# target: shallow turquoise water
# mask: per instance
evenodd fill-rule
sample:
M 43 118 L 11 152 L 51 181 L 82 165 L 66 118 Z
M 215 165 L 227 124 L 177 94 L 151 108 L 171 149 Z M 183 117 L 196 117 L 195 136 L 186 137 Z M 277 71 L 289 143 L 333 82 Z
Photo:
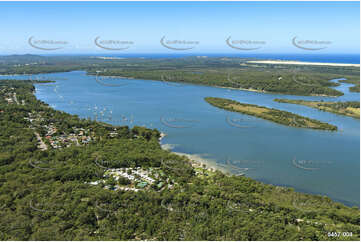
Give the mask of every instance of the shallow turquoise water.
M 212 159 L 236 173 L 243 172 L 247 176 L 267 183 L 294 187 L 298 191 L 325 195 L 349 205 L 359 205 L 360 185 L 360 124 L 359 120 L 297 105 L 277 103 L 272 100 L 278 98 L 343 101 L 348 100 L 359 100 L 359 93 L 348 93 L 349 83 L 336 88 L 346 93 L 340 98 L 306 97 L 260 93 L 203 86 L 170 84 L 158 81 L 117 79 L 103 79 L 97 83 L 95 77 L 86 75 L 84 71 L 38 75 L 36 78 L 57 80 L 55 84 L 36 84 L 36 97 L 59 110 L 84 117 L 88 117 L 117 125 L 144 125 L 150 128 L 156 128 L 167 134 L 162 143 L 171 145 L 174 151 L 200 155 L 205 158 Z M 337 132 L 321 131 L 288 127 L 259 119 L 218 109 L 205 102 L 203 98 L 208 96 L 228 98 L 242 102 L 256 104 L 288 111 L 334 124 L 341 130 Z M 249 168 L 248 170 L 239 170 L 234 167 Z M 24 76 L 12 76 L 11 78 L 24 78 Z

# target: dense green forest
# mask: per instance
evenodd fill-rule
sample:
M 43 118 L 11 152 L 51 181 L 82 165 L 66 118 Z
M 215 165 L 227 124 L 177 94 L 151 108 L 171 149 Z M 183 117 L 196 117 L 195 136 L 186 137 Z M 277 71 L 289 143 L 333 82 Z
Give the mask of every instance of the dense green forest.
M 303 105 L 318 109 L 320 110 L 334 113 L 348 116 L 360 119 L 360 101 L 335 102 L 315 101 L 298 100 L 286 99 L 274 99 L 274 101 L 282 103 L 287 103 Z
M 206 97 L 205 101 L 214 106 L 220 108 L 234 112 L 250 115 L 272 121 L 281 124 L 294 127 L 304 128 L 308 128 L 326 130 L 336 131 L 337 127 L 333 125 L 316 120 L 312 119 L 289 112 L 271 108 L 269 108 L 252 104 L 240 103 L 236 101 L 228 99 L 212 97 Z
M 18 56 L 0 56 L 0 74 L 31 74 L 61 72 L 76 70 L 85 70 L 89 75 L 118 76 L 133 78 L 137 79 L 156 80 L 167 82 L 187 83 L 253 90 L 261 92 L 268 92 L 295 95 L 309 95 L 340 96 L 344 94 L 332 88 L 340 84 L 328 80 L 339 78 L 346 78 L 345 82 L 352 83 L 356 86 L 349 88 L 353 91 L 359 91 L 360 75 L 359 68 L 353 67 L 319 66 L 272 64 L 257 64 L 249 62 L 250 58 L 206 57 L 202 56 L 181 58 L 120 58 L 108 59 L 99 57 L 77 56 L 40 56 L 28 55 Z
M 264 184 L 246 177 L 226 175 L 218 171 L 193 167 L 187 158 L 176 155 L 161 149 L 158 139 L 160 134 L 157 130 L 153 130 L 140 127 L 116 127 L 54 110 L 44 103 L 36 99 L 33 93 L 34 89 L 32 81 L 1 80 L 0 85 L 0 217 L 0 240 L 360 240 L 360 210 L 356 207 L 351 208 L 335 202 L 324 196 L 302 194 L 287 188 Z M 105 178 L 105 167 L 149 167 L 162 170 L 167 184 L 161 189 L 149 186 L 136 192 L 107 189 L 101 184 L 93 185 L 89 183 Z M 43 139 L 50 124 L 56 138 L 81 129 L 92 140 L 88 143 L 53 148 L 47 143 L 47 149 L 41 150 L 36 133 Z M 110 161 L 99 164 L 100 159 Z M 124 179 L 118 183 L 128 184 Z M 116 131 L 117 136 L 109 135 Z

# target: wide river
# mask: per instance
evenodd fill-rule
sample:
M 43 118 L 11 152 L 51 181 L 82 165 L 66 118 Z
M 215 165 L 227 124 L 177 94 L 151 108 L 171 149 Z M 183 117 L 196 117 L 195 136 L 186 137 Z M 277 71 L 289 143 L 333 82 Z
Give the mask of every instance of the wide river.
M 336 88 L 346 94 L 338 98 L 324 97 L 305 97 L 275 94 L 268 94 L 195 85 L 181 85 L 158 81 L 125 79 L 97 78 L 88 75 L 82 71 L 31 76 L 33 78 L 56 80 L 55 84 L 36 84 L 36 96 L 56 109 L 80 116 L 118 125 L 139 125 L 157 129 L 167 134 L 161 143 L 174 151 L 196 155 L 208 160 L 212 165 L 217 164 L 233 173 L 243 173 L 247 176 L 266 183 L 292 187 L 301 192 L 326 195 L 335 200 L 350 205 L 360 205 L 360 121 L 356 119 L 321 111 L 303 106 L 273 102 L 273 98 L 281 98 L 334 101 L 360 100 L 359 93 L 350 93 L 347 88 L 353 85 L 343 84 Z M 288 127 L 260 119 L 215 108 L 204 101 L 207 96 L 227 98 L 242 102 L 261 105 L 288 111 L 337 125 L 340 131 L 334 132 Z M 29 78 L 29 76 L 3 76 L 1 78 L 14 78 L 18 79 Z

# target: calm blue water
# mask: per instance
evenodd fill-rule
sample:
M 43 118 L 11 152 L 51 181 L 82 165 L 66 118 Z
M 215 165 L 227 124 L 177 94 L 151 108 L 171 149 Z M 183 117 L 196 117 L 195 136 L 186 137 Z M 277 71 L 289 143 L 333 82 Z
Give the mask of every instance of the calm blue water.
M 323 97 L 298 97 L 286 95 L 267 94 L 195 85 L 181 85 L 169 84 L 159 81 L 116 79 L 104 79 L 101 83 L 122 85 L 117 87 L 101 85 L 93 76 L 87 76 L 82 70 L 73 72 L 39 75 L 40 78 L 57 80 L 55 84 L 36 84 L 36 94 L 37 98 L 60 110 L 86 118 L 87 117 L 119 125 L 144 125 L 150 128 L 156 128 L 168 134 L 161 143 L 171 145 L 173 151 L 199 155 L 226 167 L 236 173 L 241 171 L 234 167 L 250 169 L 242 170 L 247 176 L 267 183 L 294 187 L 298 191 L 325 195 L 349 205 L 359 205 L 360 191 L 360 124 L 359 120 L 297 105 L 277 103 L 272 100 L 276 98 L 341 101 L 350 100 L 359 100 L 359 93 L 348 93 L 349 84 L 343 84 L 336 89 L 344 91 L 345 95 L 337 98 Z M 218 109 L 210 105 L 202 99 L 208 96 L 228 98 L 242 102 L 256 104 L 288 111 L 338 125 L 340 131 L 332 132 L 288 127 L 259 119 Z M 26 78 L 20 75 L 12 78 Z M 10 78 L 3 75 L 1 78 Z

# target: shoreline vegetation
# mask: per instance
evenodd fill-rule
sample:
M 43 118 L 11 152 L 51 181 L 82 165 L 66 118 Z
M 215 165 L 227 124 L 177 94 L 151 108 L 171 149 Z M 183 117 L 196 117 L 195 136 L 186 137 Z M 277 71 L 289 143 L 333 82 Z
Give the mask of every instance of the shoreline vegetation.
M 341 102 L 337 102 L 315 101 L 297 100 L 287 99 L 274 99 L 274 101 L 281 103 L 286 103 L 302 105 L 317 109 L 323 111 L 329 112 L 341 115 L 352 117 L 358 119 L 360 119 L 360 102 L 355 101 Z
M 240 103 L 236 101 L 228 99 L 212 97 L 206 97 L 205 100 L 207 102 L 211 105 L 229 111 L 236 112 L 253 116 L 274 122 L 280 124 L 293 127 L 304 128 L 317 129 L 324 130 L 337 131 L 337 127 L 333 125 L 316 120 L 305 117 L 292 113 L 271 108 L 250 104 Z
M 336 79 L 340 77 L 339 75 L 312 74 L 304 72 L 296 74 L 287 69 L 274 71 L 274 69 L 266 70 L 270 68 L 263 67 L 255 69 L 255 65 L 250 67 L 242 67 L 246 70 L 235 68 L 230 69 L 226 68 L 218 68 L 218 70 L 199 69 L 198 71 L 203 73 L 198 75 L 191 70 L 186 69 L 182 70 L 182 68 L 172 71 L 166 69 L 162 70 L 126 71 L 117 74 L 118 70 L 109 70 L 100 74 L 99 76 L 146 80 L 160 81 L 181 84 L 191 84 L 224 88 L 263 93 L 280 94 L 284 94 L 300 96 L 314 96 L 337 97 L 345 94 L 332 88 L 341 85 L 327 80 Z M 95 75 L 91 70 L 87 75 Z M 358 90 L 350 86 L 350 90 L 356 91 Z M 358 81 L 350 80 L 353 84 Z
M 360 240 L 360 211 L 358 207 L 348 207 L 325 196 L 299 193 L 290 188 L 265 184 L 243 176 L 227 175 L 217 170 L 205 169 L 203 164 L 191 165 L 191 160 L 162 149 L 159 138 L 164 137 L 159 131 L 142 127 L 114 126 L 68 114 L 54 109 L 47 104 L 37 99 L 33 93 L 36 81 L 22 80 L 0 80 L 0 126 L 3 131 L 0 135 L 0 172 L 1 180 L 0 193 L 1 213 L 0 228 L 0 240 L 96 240 L 100 238 L 104 240 L 304 240 L 329 240 L 328 231 L 348 231 L 348 236 L 344 240 Z M 38 144 L 42 140 L 48 148 L 43 150 Z M 133 179 L 144 179 L 139 183 L 134 185 Z
M 140 80 L 145 79 L 154 81 L 171 82 L 169 83 L 186 84 L 200 85 L 207 86 L 212 86 L 220 88 L 225 88 L 229 89 L 261 93 L 278 94 L 286 94 L 298 96 L 310 96 L 333 97 L 338 97 L 344 95 L 343 93 L 334 89 L 327 89 L 327 94 L 321 93 L 311 93 L 315 90 L 308 94 L 304 93 L 297 93 L 286 91 L 285 92 L 281 91 L 281 92 L 277 91 L 261 89 L 253 88 L 254 87 L 245 88 L 241 87 L 241 84 L 237 84 L 235 81 L 231 81 L 222 86 L 217 84 L 213 85 L 210 85 L 198 82 L 188 81 L 182 79 L 176 78 L 172 78 L 168 80 L 162 80 L 162 77 L 156 79 L 127 76 L 107 75 L 105 72 L 104 74 L 90 73 L 87 72 L 87 75 L 93 76 L 97 76 L 100 78 L 105 78 L 136 79 Z M 355 85 L 349 88 L 350 92 L 360 92 L 360 82 L 356 80 L 338 80 L 341 82 Z M 296 81 L 301 85 L 312 86 L 317 89 L 322 85 L 314 84 L 304 83 Z M 327 85 L 333 86 L 332 81 Z M 335 83 L 335 86 L 338 86 L 340 84 Z M 240 86 L 235 88 L 234 85 Z M 294 77 L 291 78 L 295 81 Z M 19 75 L 18 73 L 14 75 Z
M 223 57 L 205 57 L 195 56 L 180 58 L 126 58 L 122 59 L 116 58 L 102 59 L 86 56 L 53 56 L 22 55 L 18 56 L 0 56 L 0 74 L 41 74 L 82 70 L 91 75 L 139 79 L 169 82 L 194 84 L 230 88 L 267 93 L 275 93 L 304 96 L 342 96 L 343 93 L 333 88 L 341 85 L 328 80 L 346 78 L 348 83 L 353 83 L 356 87 L 350 87 L 351 91 L 359 92 L 360 74 L 360 69 L 353 66 L 335 66 L 299 65 L 271 64 L 253 63 L 249 58 Z

